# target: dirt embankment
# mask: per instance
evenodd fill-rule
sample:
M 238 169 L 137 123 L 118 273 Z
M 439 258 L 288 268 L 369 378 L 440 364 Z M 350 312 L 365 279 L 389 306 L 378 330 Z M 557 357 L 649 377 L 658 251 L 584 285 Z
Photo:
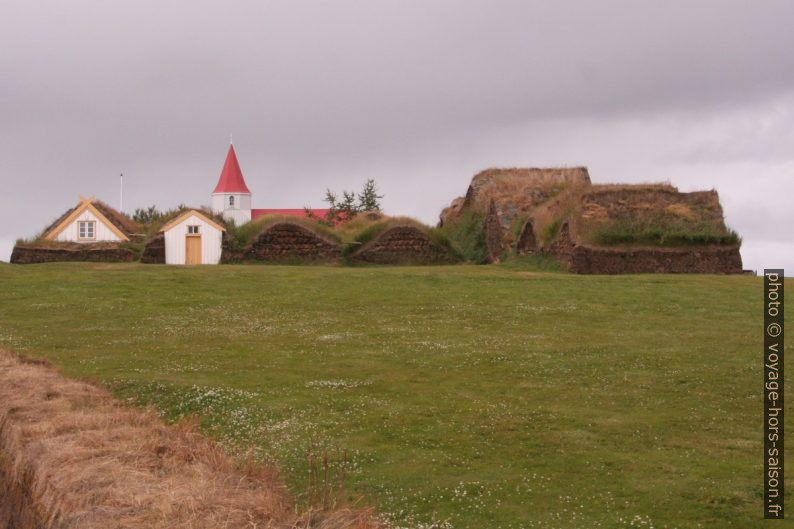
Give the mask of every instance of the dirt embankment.
M 165 426 L 152 411 L 146 412 L 120 405 L 109 393 L 90 384 L 65 378 L 43 363 L 24 360 L 0 350 L 0 492 L 0 527 L 18 529 L 57 529 L 266 528 L 370 529 L 377 527 L 368 511 L 311 512 L 299 516 L 277 473 L 271 468 L 250 465 L 242 467 L 226 456 L 218 446 L 201 435 L 190 425 Z

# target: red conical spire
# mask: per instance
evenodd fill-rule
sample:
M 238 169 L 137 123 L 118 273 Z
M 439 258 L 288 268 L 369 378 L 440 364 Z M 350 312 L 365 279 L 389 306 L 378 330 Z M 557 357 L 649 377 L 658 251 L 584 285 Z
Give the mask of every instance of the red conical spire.
M 233 145 L 230 144 L 229 150 L 219 180 L 213 193 L 251 193 L 244 180 L 236 155 Z

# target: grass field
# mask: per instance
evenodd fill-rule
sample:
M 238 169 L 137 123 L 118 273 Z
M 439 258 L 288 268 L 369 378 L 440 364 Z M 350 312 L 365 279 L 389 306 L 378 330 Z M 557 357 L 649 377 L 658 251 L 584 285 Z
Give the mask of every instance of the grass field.
M 0 346 L 52 360 L 65 374 L 101 381 L 123 398 L 153 405 L 170 419 L 197 413 L 204 427 L 233 451 L 275 460 L 294 492 L 309 497 L 309 452 L 330 455 L 334 467 L 346 466 L 346 486 L 351 496 L 362 496 L 399 526 L 472 528 L 779 527 L 762 521 L 761 278 L 705 276 L 581 276 L 523 271 L 520 266 L 392 268 L 232 266 L 190 268 L 116 264 L 53 264 L 22 266 L 0 265 Z

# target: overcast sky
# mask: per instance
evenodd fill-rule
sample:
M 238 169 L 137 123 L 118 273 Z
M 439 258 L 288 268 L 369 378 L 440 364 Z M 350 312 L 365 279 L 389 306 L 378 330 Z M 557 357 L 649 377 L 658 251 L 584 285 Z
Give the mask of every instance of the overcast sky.
M 321 207 L 325 189 L 359 188 L 367 178 L 375 178 L 383 194 L 386 213 L 410 215 L 434 224 L 442 207 L 465 190 L 472 175 L 486 167 L 587 165 L 595 183 L 667 181 L 686 191 L 715 188 L 720 193 L 728 224 L 743 236 L 744 268 L 784 267 L 794 271 L 794 209 L 790 203 L 794 194 L 794 1 L 518 1 L 498 0 L 224 1 L 7 1 L 0 1 L 0 260 L 7 260 L 15 238 L 33 236 L 85 194 L 119 206 L 119 173 L 124 172 L 124 208 L 207 204 L 226 155 L 230 132 L 256 207 Z

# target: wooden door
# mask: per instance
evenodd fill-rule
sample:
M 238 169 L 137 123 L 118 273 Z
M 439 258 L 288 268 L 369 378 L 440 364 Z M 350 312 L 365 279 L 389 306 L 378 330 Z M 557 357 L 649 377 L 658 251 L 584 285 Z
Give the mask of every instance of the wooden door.
M 186 256 L 185 265 L 195 265 L 202 264 L 201 241 L 201 236 L 186 236 Z

